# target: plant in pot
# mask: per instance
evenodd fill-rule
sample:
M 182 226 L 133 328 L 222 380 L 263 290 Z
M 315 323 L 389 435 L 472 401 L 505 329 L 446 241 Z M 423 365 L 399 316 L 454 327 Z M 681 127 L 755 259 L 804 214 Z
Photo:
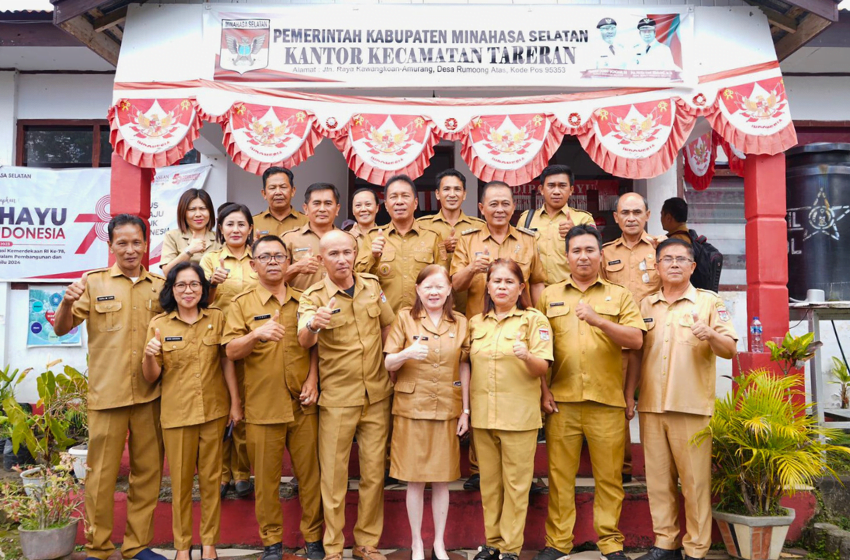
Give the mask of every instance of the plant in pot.
M 29 560 L 49 560 L 63 557 L 73 552 L 83 497 L 78 484 L 71 473 L 69 464 L 45 468 L 45 484 L 34 491 L 31 495 L 23 492 L 20 486 L 6 483 L 0 487 L 0 509 L 14 522 L 19 523 L 18 532 L 23 555 Z
M 37 379 L 37 387 L 39 398 L 36 408 L 41 411 L 28 412 L 11 397 L 2 402 L 11 428 L 13 450 L 16 454 L 23 443 L 40 465 L 57 465 L 60 460 L 60 454 L 79 442 L 72 439 L 74 434 L 70 429 L 75 418 L 79 420 L 86 410 L 87 380 L 84 374 L 69 366 L 65 367 L 62 373 L 55 374 L 50 368 L 60 361 L 48 364 L 48 370 L 40 374 Z M 26 488 L 42 482 L 42 466 L 20 473 Z
M 792 369 L 799 369 L 803 367 L 804 363 L 812 359 L 816 351 L 823 346 L 823 342 L 814 340 L 814 333 L 809 333 L 799 336 L 792 336 L 789 331 L 779 345 L 772 341 L 768 341 L 766 345 L 771 355 L 770 360 L 779 364 L 786 376 L 790 374 Z
M 815 480 L 827 474 L 837 478 L 835 473 L 829 466 L 831 459 L 838 456 L 847 457 L 850 450 L 830 442 L 840 436 L 840 431 L 819 426 L 814 418 L 805 414 L 805 399 L 801 398 L 802 376 L 798 374 L 783 376 L 766 369 L 758 369 L 736 378 L 736 388 L 717 402 L 709 426 L 694 437 L 694 443 L 698 445 L 710 442 L 712 446 L 712 492 L 718 499 L 713 515 L 720 528 L 728 553 L 735 557 L 754 560 L 778 560 L 789 527 L 794 519 L 795 511 L 780 506 L 780 499 L 813 484 Z

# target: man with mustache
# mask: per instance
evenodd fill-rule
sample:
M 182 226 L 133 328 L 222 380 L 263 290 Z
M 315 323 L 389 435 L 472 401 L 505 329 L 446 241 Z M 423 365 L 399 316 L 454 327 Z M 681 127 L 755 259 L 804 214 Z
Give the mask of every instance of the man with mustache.
M 263 185 L 261 193 L 268 204 L 268 209 L 253 216 L 254 234 L 257 238 L 267 235 L 275 235 L 279 237 L 284 233 L 303 225 L 308 221 L 306 217 L 292 208 L 291 203 L 296 191 L 294 184 L 294 175 L 291 170 L 283 167 L 270 167 L 264 172 L 262 177 Z
M 319 246 L 321 238 L 327 233 L 335 229 L 334 221 L 339 211 L 339 190 L 331 183 L 314 183 L 309 186 L 305 192 L 304 210 L 308 219 L 308 223 L 294 230 L 290 230 L 281 237 L 290 263 L 285 272 L 284 279 L 289 285 L 303 291 L 325 277 L 327 273 L 319 261 Z

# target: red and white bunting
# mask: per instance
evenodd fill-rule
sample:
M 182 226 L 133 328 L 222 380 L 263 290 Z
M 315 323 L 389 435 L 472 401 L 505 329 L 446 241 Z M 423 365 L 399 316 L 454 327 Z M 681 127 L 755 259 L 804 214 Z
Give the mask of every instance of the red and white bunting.
M 122 158 L 136 166 L 149 168 L 169 166 L 179 161 L 188 152 L 199 135 L 201 121 L 196 110 L 195 100 L 185 99 L 123 99 L 110 109 L 109 115 L 110 125 L 110 140 L 114 149 Z
M 715 167 L 714 167 L 716 155 L 715 145 L 713 137 L 714 133 L 709 131 L 686 145 L 684 149 L 684 179 L 696 190 L 705 190 L 709 185 L 715 174 Z

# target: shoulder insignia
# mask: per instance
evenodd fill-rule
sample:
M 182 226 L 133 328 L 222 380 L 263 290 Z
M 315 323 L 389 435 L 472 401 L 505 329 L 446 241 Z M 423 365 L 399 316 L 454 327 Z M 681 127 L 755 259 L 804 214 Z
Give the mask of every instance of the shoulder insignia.
M 301 290 L 292 286 L 288 286 L 288 289 L 292 292 L 294 297 L 299 298 L 307 290 Z
M 718 306 L 723 305 L 725 305 L 717 292 L 710 290 L 700 288 L 696 288 L 697 291 L 709 294 L 713 296 L 719 300 L 717 304 Z
M 379 282 L 379 280 L 378 276 L 369 273 L 361 272 L 357 275 L 361 277 L 361 278 L 373 280 L 377 282 Z
M 533 237 L 536 235 L 536 231 L 528 228 L 521 227 L 517 227 L 516 229 L 521 232 L 527 235 L 529 235 Z
M 154 277 L 163 281 L 163 282 L 166 281 L 166 277 L 158 273 L 149 271 L 148 272 L 149 275 Z
M 255 290 L 255 288 L 249 288 L 239 293 L 232 298 L 234 301 L 243 297 L 249 294 Z
M 610 241 L 602 245 L 603 248 L 608 246 L 613 245 L 617 243 L 619 239 L 611 241 Z
M 472 216 L 468 216 L 470 220 L 477 223 L 483 224 L 487 223 L 483 219 L 476 217 Z
M 467 235 L 480 231 L 480 229 L 474 228 L 470 228 L 463 230 L 461 233 L 461 235 Z
M 165 317 L 168 315 L 168 312 L 162 312 L 153 317 L 152 321 Z

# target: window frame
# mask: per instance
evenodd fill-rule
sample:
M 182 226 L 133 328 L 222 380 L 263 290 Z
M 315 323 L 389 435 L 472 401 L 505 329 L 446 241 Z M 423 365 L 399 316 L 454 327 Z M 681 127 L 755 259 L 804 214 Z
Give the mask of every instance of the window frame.
M 109 130 L 109 122 L 105 119 L 18 119 L 16 123 L 16 141 L 15 166 L 24 166 L 25 135 L 27 127 L 88 127 L 92 128 L 92 155 L 91 168 L 100 168 L 100 157 L 101 153 L 100 144 L 100 135 L 103 129 Z

